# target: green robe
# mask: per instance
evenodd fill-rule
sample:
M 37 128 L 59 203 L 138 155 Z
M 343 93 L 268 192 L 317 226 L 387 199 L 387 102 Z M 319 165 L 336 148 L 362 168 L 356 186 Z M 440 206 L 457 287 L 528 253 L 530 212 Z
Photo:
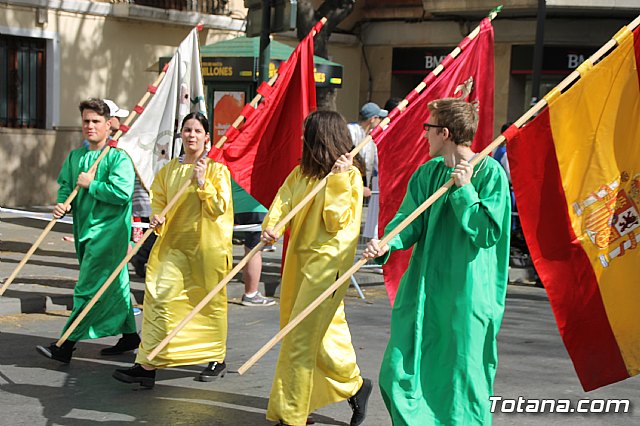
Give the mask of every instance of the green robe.
M 390 251 L 407 249 L 413 245 L 413 253 L 407 270 L 401 280 L 392 311 L 390 339 L 381 364 L 380 386 L 385 403 L 395 425 L 464 425 L 491 424 L 490 401 L 497 364 L 496 338 L 503 315 L 508 274 L 510 219 L 510 196 L 506 176 L 499 163 L 487 156 L 476 168 L 470 184 L 458 188 L 454 186 L 411 224 L 390 242 Z M 399 211 L 384 231 L 386 235 L 449 179 L 453 169 L 446 167 L 441 157 L 427 162 L 414 173 Z M 385 263 L 389 254 L 377 261 Z
M 125 152 L 112 147 L 99 164 L 94 180 L 87 189 L 81 188 L 72 203 L 73 225 L 76 252 L 80 265 L 79 278 L 74 290 L 74 304 L 72 313 L 64 328 L 63 333 L 126 256 L 131 229 L 131 204 L 135 174 L 131 160 Z M 136 326 L 131 305 L 128 269 L 125 267 L 70 336 L 69 340 L 75 341 L 136 332 Z M 82 172 L 87 172 L 102 151 L 91 151 L 85 146 L 72 151 L 65 160 L 58 178 L 59 188 L 57 202 L 64 202 L 75 187 L 78 175 Z

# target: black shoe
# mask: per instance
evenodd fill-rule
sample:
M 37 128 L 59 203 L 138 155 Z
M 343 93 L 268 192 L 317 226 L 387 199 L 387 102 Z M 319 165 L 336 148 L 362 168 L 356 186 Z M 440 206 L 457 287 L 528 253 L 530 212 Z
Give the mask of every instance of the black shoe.
M 115 345 L 111 347 L 102 349 L 99 353 L 104 356 L 119 355 L 136 349 L 139 347 L 141 340 L 137 333 L 128 333 L 123 335 Z
M 142 386 L 148 388 L 153 388 L 155 384 L 156 370 L 146 370 L 141 365 L 136 363 L 131 367 L 127 369 L 118 369 L 111 375 L 115 379 L 125 383 L 138 383 Z
M 365 378 L 361 387 L 357 393 L 352 397 L 348 399 L 348 403 L 351 407 L 353 411 L 353 414 L 350 422 L 350 426 L 357 426 L 363 423 L 366 416 L 367 405 L 372 389 L 372 384 L 370 380 Z
M 130 261 L 130 262 L 134 267 L 135 272 L 137 276 L 141 278 L 145 278 L 146 274 L 146 261 L 135 254 Z
M 38 345 L 36 348 L 37 352 L 46 357 L 63 363 L 70 363 L 72 356 L 72 352 L 76 349 L 72 346 L 68 346 L 64 344 L 62 347 L 57 347 L 55 343 L 51 343 L 50 345 L 46 347 Z
M 307 420 L 306 421 L 306 425 L 311 425 L 315 424 L 315 420 L 312 416 L 308 416 Z M 275 425 L 277 426 L 289 426 L 281 420 L 280 422 Z
M 207 367 L 201 372 L 197 378 L 198 381 L 209 382 L 214 380 L 219 377 L 221 378 L 224 377 L 227 371 L 226 364 L 224 361 L 220 363 L 216 361 L 209 363 Z

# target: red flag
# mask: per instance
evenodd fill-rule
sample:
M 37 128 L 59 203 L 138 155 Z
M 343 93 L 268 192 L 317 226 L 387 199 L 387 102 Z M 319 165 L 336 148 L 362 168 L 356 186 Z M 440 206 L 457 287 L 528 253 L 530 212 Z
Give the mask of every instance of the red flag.
M 222 149 L 212 148 L 209 157 L 227 165 L 234 180 L 262 204 L 266 206 L 270 205 L 277 191 L 291 171 L 300 161 L 302 150 L 302 132 L 303 120 L 308 114 L 316 109 L 316 98 L 314 74 L 313 53 L 314 49 L 313 34 L 322 28 L 321 22 L 315 26 L 313 31 L 300 42 L 287 61 L 280 65 L 277 79 L 273 86 L 263 83 L 257 90 L 265 97 L 255 110 L 248 104 L 242 112 L 247 119 L 239 131 L 230 126 L 226 133 L 227 141 Z
M 473 39 L 465 38 L 459 45 L 463 52 L 455 59 L 448 55 L 441 63 L 445 67 L 444 71 L 436 77 L 431 73 L 423 80 L 428 86 L 419 94 L 413 90 L 407 97 L 410 103 L 406 110 L 401 113 L 396 109 L 390 113 L 391 122 L 388 128 L 380 134 L 378 127 L 372 134 L 378 147 L 379 163 L 379 181 L 380 197 L 379 230 L 383 229 L 395 215 L 403 199 L 410 178 L 417 168 L 429 159 L 428 146 L 424 138 L 423 124 L 427 121 L 429 114 L 427 104 L 434 99 L 457 96 L 456 90 L 459 86 L 472 83 L 468 101 L 479 101 L 480 120 L 477 133 L 471 149 L 478 152 L 492 141 L 493 125 L 494 67 L 493 42 L 493 31 L 490 19 L 486 18 L 481 23 L 480 33 Z M 411 250 L 394 252 L 384 267 L 384 278 L 387 291 L 392 305 L 401 278 L 408 266 Z

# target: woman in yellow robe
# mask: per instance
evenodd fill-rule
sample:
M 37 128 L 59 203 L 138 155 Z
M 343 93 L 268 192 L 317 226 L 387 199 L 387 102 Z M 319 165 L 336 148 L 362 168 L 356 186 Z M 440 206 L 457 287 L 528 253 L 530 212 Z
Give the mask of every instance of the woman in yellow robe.
M 226 369 L 225 363 L 227 328 L 227 300 L 225 288 L 179 332 L 153 360 L 147 360 L 148 355 L 178 324 L 231 269 L 233 220 L 230 175 L 227 167 L 206 158 L 205 145 L 209 138 L 207 119 L 201 113 L 191 113 L 183 120 L 182 137 L 185 154 L 172 160 L 157 173 L 151 188 L 153 218 L 150 223 L 158 236 L 150 256 L 147 268 L 141 343 L 134 366 L 128 369 L 116 370 L 112 377 L 127 383 L 138 383 L 146 387 L 154 387 L 156 369 L 185 365 L 210 363 L 197 379 L 206 382 L 225 375 Z M 159 214 L 180 189 L 190 181 L 194 181 L 164 218 Z
M 281 289 L 280 324 L 282 328 L 314 300 L 353 264 L 361 222 L 363 182 L 359 170 L 353 166 L 349 154 L 352 144 L 345 120 L 336 112 L 320 111 L 309 114 L 304 125 L 302 164 L 292 171 L 277 194 L 263 223 L 263 241 L 272 244 L 279 236 L 272 229 L 330 172 L 326 186 L 289 224 L 290 236 L 284 266 Z M 348 400 L 354 412 L 350 425 L 359 425 L 364 419 L 366 405 L 371 389 L 371 382 L 361 377 L 345 316 L 343 300 L 347 286 L 343 286 L 286 336 L 282 343 L 268 405 L 267 419 L 289 425 L 305 425 L 309 414 L 315 410 L 332 403 Z

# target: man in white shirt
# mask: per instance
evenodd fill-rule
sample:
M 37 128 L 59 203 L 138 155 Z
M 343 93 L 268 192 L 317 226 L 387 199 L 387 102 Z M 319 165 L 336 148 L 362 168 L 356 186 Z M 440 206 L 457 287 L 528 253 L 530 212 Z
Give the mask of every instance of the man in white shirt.
M 370 141 L 360 152 L 365 168 L 365 185 L 363 193 L 364 197 L 369 197 L 367 215 L 363 232 L 363 236 L 370 238 L 378 238 L 378 231 L 377 231 L 379 203 L 378 196 L 378 161 L 377 148 L 374 142 Z M 360 110 L 358 123 L 350 123 L 348 126 L 354 146 L 359 144 L 388 114 L 388 111 L 380 108 L 377 104 L 370 102 L 363 105 Z
M 358 145 L 381 121 L 384 118 L 388 115 L 388 111 L 381 109 L 376 103 L 370 102 L 363 105 L 360 110 L 358 122 L 348 124 L 348 126 L 354 146 Z M 366 169 L 365 176 L 365 185 L 364 196 L 367 197 L 371 195 L 373 176 L 377 174 L 377 167 L 373 167 L 377 162 L 377 149 L 375 144 L 372 140 L 359 152 L 362 158 Z

